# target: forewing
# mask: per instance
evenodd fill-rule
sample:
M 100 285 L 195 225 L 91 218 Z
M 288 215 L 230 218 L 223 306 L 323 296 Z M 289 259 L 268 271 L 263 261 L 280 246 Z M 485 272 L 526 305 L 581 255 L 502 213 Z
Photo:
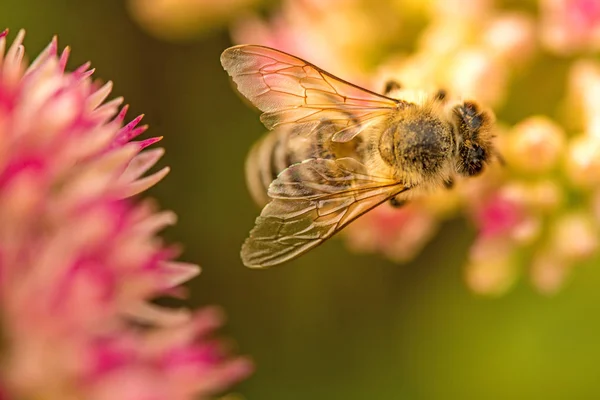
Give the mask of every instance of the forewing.
M 261 120 L 269 130 L 287 124 L 295 124 L 298 128 L 293 131 L 308 135 L 312 134 L 321 120 L 327 120 L 336 124 L 337 130 L 332 137 L 333 141 L 346 142 L 365 130 L 378 124 L 389 118 L 399 109 L 405 107 L 407 103 L 380 95 L 347 82 L 332 75 L 304 60 L 280 51 L 266 47 L 254 45 L 239 45 L 225 50 L 221 56 L 221 63 L 237 85 L 239 91 L 263 112 Z
M 364 165 L 351 158 L 334 159 L 311 159 L 292 166 L 283 171 L 270 186 L 269 195 L 273 200 L 264 207 L 241 251 L 242 260 L 246 266 L 259 268 L 276 265 L 292 259 L 319 245 L 361 215 L 396 195 L 407 190 L 405 186 L 389 177 L 374 176 L 367 173 Z

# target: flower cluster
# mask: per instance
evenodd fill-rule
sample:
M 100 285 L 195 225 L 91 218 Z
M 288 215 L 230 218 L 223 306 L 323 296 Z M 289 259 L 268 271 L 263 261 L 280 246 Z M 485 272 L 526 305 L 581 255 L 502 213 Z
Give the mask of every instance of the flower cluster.
M 362 217 L 345 230 L 345 237 L 352 250 L 381 252 L 394 261 L 408 261 L 418 254 L 447 218 L 464 215 L 478 231 L 465 270 L 466 282 L 477 293 L 502 294 L 527 270 L 534 285 L 543 293 L 552 293 L 559 289 L 573 268 L 596 255 L 600 214 L 599 166 L 600 136 L 600 63 L 584 58 L 600 50 L 600 0 L 536 0 L 538 13 L 529 12 L 526 4 L 519 10 L 504 9 L 495 0 L 400 0 L 390 1 L 338 0 L 325 2 L 314 0 L 286 0 L 267 18 L 255 14 L 245 14 L 231 25 L 231 32 L 234 42 L 263 44 L 300 56 L 343 78 L 376 91 L 381 91 L 387 81 L 393 79 L 407 87 L 434 91 L 441 87 L 455 97 L 474 99 L 492 109 L 497 117 L 497 145 L 504 162 L 493 165 L 482 177 L 458 182 L 453 190 L 417 199 L 399 210 L 383 205 Z M 176 29 L 167 26 L 173 15 L 193 15 L 187 1 L 144 2 L 145 13 L 157 16 L 153 20 L 163 36 Z M 250 1 L 237 0 L 243 7 L 225 3 L 229 16 L 246 12 Z M 571 61 L 569 76 L 560 75 L 561 57 Z M 566 96 L 547 88 L 562 84 L 567 87 Z M 514 110 L 526 104 L 527 114 Z M 548 104 L 545 108 L 536 109 L 535 103 Z
M 257 15 L 241 18 L 232 25 L 231 32 L 233 41 L 239 43 L 261 44 L 281 50 L 305 59 L 318 61 L 320 67 L 328 71 L 335 70 L 339 75 L 353 78 L 354 83 L 369 84 L 370 69 L 380 57 L 385 48 L 392 46 L 394 42 L 402 33 L 402 22 L 397 13 L 390 13 L 387 2 L 363 0 L 336 0 L 327 2 L 316 0 L 299 0 L 297 1 L 284 1 L 279 12 L 267 21 Z
M 0 361 L 0 398 L 89 399 L 178 399 L 207 398 L 250 373 L 248 360 L 229 356 L 211 333 L 222 323 L 218 309 L 207 308 L 196 313 L 162 309 L 148 303 L 156 297 L 184 294 L 178 286 L 200 272 L 197 266 L 175 261 L 177 250 L 164 244 L 156 233 L 176 221 L 174 213 L 157 210 L 154 204 L 146 201 L 137 202 L 129 199 L 160 181 L 168 172 L 167 167 L 147 176 L 143 175 L 162 157 L 163 149 L 140 151 L 161 139 L 131 140 L 146 130 L 146 126 L 139 126 L 141 115 L 123 126 L 127 106 L 120 108 L 122 98 L 105 102 L 113 84 L 100 85 L 90 79 L 93 72 L 87 63 L 71 72 L 65 72 L 70 48 L 58 53 L 56 37 L 29 67 L 25 59 L 22 30 L 7 50 L 7 31 L 0 33 L 0 234 L 0 309 L 3 352 Z
M 477 232 L 465 270 L 465 281 L 475 292 L 495 295 L 505 293 L 526 271 L 535 287 L 544 293 L 554 293 L 561 287 L 573 268 L 598 254 L 600 221 L 600 62 L 584 58 L 600 48 L 600 0 L 539 0 L 539 13 L 504 9 L 492 0 L 400 0 L 392 2 L 366 2 L 359 0 L 340 0 L 325 3 L 306 0 L 284 0 L 281 10 L 268 19 L 254 17 L 232 26 L 233 41 L 269 45 L 305 58 L 347 80 L 380 92 L 386 81 L 393 79 L 405 86 L 433 91 L 442 88 L 455 97 L 476 100 L 495 111 L 497 122 L 496 145 L 502 157 L 480 177 L 458 181 L 453 189 L 417 199 L 399 210 L 383 205 L 363 216 L 345 230 L 345 237 L 352 250 L 380 252 L 395 261 L 407 261 L 414 257 L 434 235 L 443 220 L 460 215 L 465 216 Z M 410 30 L 410 20 L 424 22 L 407 48 L 405 39 L 396 33 Z M 571 62 L 567 76 L 558 66 Z M 386 22 L 395 19 L 400 25 Z
M 572 55 L 581 52 L 589 52 L 600 51 L 600 3 L 595 0 L 544 0 L 540 2 L 541 16 L 541 39 L 545 44 L 548 50 L 560 55 Z

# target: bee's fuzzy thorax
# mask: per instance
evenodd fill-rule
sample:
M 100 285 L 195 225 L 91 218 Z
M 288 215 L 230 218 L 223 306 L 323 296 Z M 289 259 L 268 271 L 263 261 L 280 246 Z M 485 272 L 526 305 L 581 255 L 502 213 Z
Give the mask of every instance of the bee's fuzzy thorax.
M 394 169 L 396 177 L 412 186 L 434 179 L 444 170 L 450 158 L 454 141 L 452 130 L 448 124 L 438 117 L 438 115 L 429 104 L 423 108 L 415 105 L 404 110 L 393 123 L 386 128 L 379 139 L 379 151 L 383 160 Z

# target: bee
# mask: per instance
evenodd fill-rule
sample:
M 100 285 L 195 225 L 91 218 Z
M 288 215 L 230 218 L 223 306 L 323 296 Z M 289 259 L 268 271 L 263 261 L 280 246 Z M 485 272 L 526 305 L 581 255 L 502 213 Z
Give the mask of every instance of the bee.
M 406 91 L 393 82 L 387 85 L 385 92 L 407 95 L 390 97 L 367 90 L 343 80 L 298 57 L 267 47 L 255 45 L 241 45 L 226 49 L 221 56 L 221 63 L 237 86 L 238 91 L 263 112 L 260 119 L 270 132 L 251 149 L 246 164 L 246 176 L 253 198 L 264 207 L 241 250 L 242 262 L 249 267 L 269 267 L 294 259 L 327 240 L 357 218 L 386 201 L 401 206 L 413 193 L 424 192 L 451 185 L 455 176 L 470 177 L 479 175 L 495 154 L 492 129 L 493 115 L 473 101 L 449 101 L 443 91 L 430 95 L 416 91 Z

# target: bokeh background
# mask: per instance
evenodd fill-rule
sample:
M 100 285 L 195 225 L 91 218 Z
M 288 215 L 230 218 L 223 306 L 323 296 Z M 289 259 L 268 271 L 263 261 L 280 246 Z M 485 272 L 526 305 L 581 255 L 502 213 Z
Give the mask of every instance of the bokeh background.
M 164 233 L 170 241 L 184 244 L 183 260 L 200 263 L 204 273 L 190 284 L 190 305 L 219 304 L 228 314 L 227 334 L 233 338 L 232 345 L 255 360 L 257 372 L 234 390 L 245 398 L 265 400 L 346 399 L 533 399 L 596 398 L 600 397 L 598 361 L 600 357 L 600 267 L 594 262 L 579 267 L 565 288 L 553 296 L 543 296 L 523 280 L 502 297 L 490 298 L 476 295 L 466 287 L 462 269 L 475 231 L 462 220 L 451 220 L 412 262 L 398 265 L 378 255 L 361 255 L 351 252 L 337 239 L 282 267 L 261 271 L 245 269 L 239 258 L 240 247 L 259 211 L 246 191 L 243 166 L 247 150 L 264 131 L 257 114 L 238 99 L 218 61 L 221 51 L 232 44 L 226 26 L 220 21 L 182 41 L 149 34 L 133 20 L 125 3 L 119 0 L 1 0 L 0 5 L 0 27 L 27 28 L 26 47 L 31 56 L 40 51 L 54 34 L 59 34 L 59 44 L 72 46 L 71 68 L 91 59 L 99 79 L 115 81 L 114 95 L 122 95 L 131 106 L 130 117 L 145 112 L 151 136 L 164 136 L 162 144 L 168 151 L 161 164 L 173 167 L 169 176 L 149 192 L 162 206 L 178 213 L 179 223 Z M 514 99 L 504 108 L 516 120 L 539 108 L 533 96 L 525 101 Z M 532 92 L 543 86 L 551 72 L 534 82 L 516 82 L 530 86 Z M 512 2 L 507 6 L 533 8 L 532 2 Z M 259 5 L 262 13 L 278 5 L 275 1 Z M 553 68 L 567 68 L 555 62 Z

